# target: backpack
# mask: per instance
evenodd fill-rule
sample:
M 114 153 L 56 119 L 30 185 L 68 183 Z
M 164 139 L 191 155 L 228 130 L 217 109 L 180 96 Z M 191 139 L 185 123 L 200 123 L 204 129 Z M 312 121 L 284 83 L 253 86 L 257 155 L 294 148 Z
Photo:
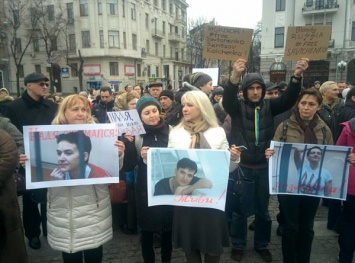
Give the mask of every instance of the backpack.
M 287 133 L 288 125 L 287 126 L 288 120 L 286 120 L 284 121 L 283 122 L 282 136 L 280 138 L 281 141 L 286 142 L 287 137 Z M 321 130 L 323 135 L 323 139 L 322 143 L 323 145 L 327 144 L 326 137 L 326 131 L 325 127 L 321 127 L 323 128 Z

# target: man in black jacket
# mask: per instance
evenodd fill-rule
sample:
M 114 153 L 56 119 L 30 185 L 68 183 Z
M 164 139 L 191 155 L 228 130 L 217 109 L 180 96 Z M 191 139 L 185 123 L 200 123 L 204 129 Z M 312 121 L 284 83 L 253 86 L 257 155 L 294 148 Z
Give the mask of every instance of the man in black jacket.
M 118 110 L 114 105 L 113 94 L 111 88 L 107 86 L 100 88 L 100 96 L 101 98 L 98 104 L 94 106 L 93 107 L 91 111 L 93 116 L 97 119 L 99 123 L 108 123 L 110 122 L 108 116 L 107 117 L 107 112 L 117 111 Z
M 246 61 L 242 59 L 238 59 L 234 64 L 231 78 L 224 90 L 223 105 L 226 111 L 232 117 L 232 143 L 236 145 L 245 145 L 247 149 L 242 153 L 240 165 L 241 171 L 247 181 L 254 182 L 255 190 L 251 188 L 247 191 L 243 193 L 241 199 L 246 200 L 250 200 L 250 196 L 254 196 L 254 201 L 248 205 L 255 206 L 255 219 L 254 247 L 264 261 L 268 262 L 272 262 L 272 256 L 267 248 L 271 235 L 271 219 L 269 215 L 268 208 L 269 200 L 268 165 L 265 155 L 265 150 L 269 147 L 270 141 L 273 137 L 274 133 L 273 120 L 275 116 L 291 108 L 295 103 L 301 88 L 302 75 L 308 66 L 308 59 L 302 59 L 297 62 L 294 73 L 286 90 L 281 97 L 273 99 L 264 99 L 266 89 L 264 80 L 260 74 L 256 73 L 249 73 L 244 76 L 241 88 L 243 92 L 244 100 L 239 100 L 237 96 L 238 92 L 238 85 L 240 78 L 246 67 Z M 245 209 L 240 209 L 233 212 L 232 225 L 231 223 L 232 259 L 237 261 L 241 260 L 246 246 L 247 224 L 248 211 L 242 211 Z M 243 203 L 237 207 L 246 207 Z
M 30 125 L 50 125 L 55 115 L 57 108 L 57 104 L 49 100 L 45 100 L 44 97 L 48 88 L 48 83 L 49 79 L 45 76 L 39 73 L 31 73 L 24 78 L 24 83 L 27 89 L 23 93 L 21 97 L 15 100 L 8 105 L 5 114 L 17 128 L 23 133 L 23 126 Z M 40 227 L 42 220 L 42 225 L 43 235 L 46 236 L 46 204 L 41 205 L 41 216 L 38 209 L 38 203 L 32 200 L 34 195 L 43 189 L 37 190 L 28 190 L 23 193 L 23 220 L 25 235 L 29 240 L 29 246 L 34 249 L 39 249 L 41 245 L 39 238 L 41 232 Z

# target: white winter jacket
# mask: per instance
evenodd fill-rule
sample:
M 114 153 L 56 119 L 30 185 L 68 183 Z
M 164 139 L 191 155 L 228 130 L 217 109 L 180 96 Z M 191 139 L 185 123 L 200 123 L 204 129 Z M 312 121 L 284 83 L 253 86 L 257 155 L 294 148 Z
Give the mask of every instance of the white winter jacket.
M 111 239 L 113 235 L 112 226 L 112 218 L 110 197 L 107 184 L 101 185 L 93 185 L 48 188 L 47 213 L 48 241 L 53 249 L 69 253 L 73 253 L 89 249 L 97 248 Z

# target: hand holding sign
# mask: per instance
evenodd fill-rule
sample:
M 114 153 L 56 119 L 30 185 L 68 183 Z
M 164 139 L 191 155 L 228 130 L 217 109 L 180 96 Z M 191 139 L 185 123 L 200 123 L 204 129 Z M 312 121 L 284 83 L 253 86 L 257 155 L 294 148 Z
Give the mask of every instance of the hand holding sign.
M 241 75 L 242 75 L 246 68 L 246 62 L 248 62 L 244 59 L 239 59 L 234 62 L 232 75 L 230 79 L 232 83 L 238 83 L 239 80 Z
M 294 76 L 297 77 L 302 77 L 303 72 L 308 68 L 308 64 L 309 60 L 308 58 L 302 58 L 301 60 L 297 61 L 295 68 Z

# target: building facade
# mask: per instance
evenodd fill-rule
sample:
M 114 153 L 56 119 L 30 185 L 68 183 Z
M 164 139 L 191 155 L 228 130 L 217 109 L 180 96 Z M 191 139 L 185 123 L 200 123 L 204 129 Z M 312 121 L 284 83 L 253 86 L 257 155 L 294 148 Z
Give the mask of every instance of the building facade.
M 319 25 L 327 25 L 331 26 L 331 38 L 329 42 L 328 52 L 326 60 L 311 61 L 309 67 L 304 75 L 304 87 L 311 87 L 316 80 L 323 82 L 329 80 L 337 81 L 342 80 L 349 81 L 355 84 L 355 0 L 318 0 L 314 1 L 306 0 L 301 1 L 297 0 L 263 0 L 262 30 L 261 59 L 261 73 L 266 79 L 277 83 L 283 80 L 288 80 L 294 70 L 295 61 L 283 61 L 284 49 L 286 43 L 287 27 L 292 26 Z
M 186 39 L 187 21 L 186 10 L 188 6 L 185 0 L 46 0 L 44 8 L 48 26 L 57 22 L 59 16 L 65 21 L 58 38 L 54 42 L 56 47 L 49 52 L 40 36 L 33 38 L 24 55 L 21 64 L 23 68 L 20 78 L 21 85 L 23 85 L 23 77 L 32 72 L 39 72 L 52 75 L 52 84 L 56 93 L 69 94 L 79 92 L 79 76 L 82 69 L 83 82 L 83 90 L 98 89 L 104 85 L 109 85 L 117 91 L 123 89 L 126 84 L 132 85 L 138 83 L 144 86 L 153 81 L 160 80 L 167 85 L 169 81 L 176 89 L 184 74 L 192 70 L 186 58 Z M 4 85 L 8 87 L 11 92 L 15 94 L 16 84 L 16 68 L 10 55 L 4 59 L 8 59 L 8 79 Z M 9 0 L 3 0 L 6 7 Z M 18 37 L 23 41 L 25 35 Z

